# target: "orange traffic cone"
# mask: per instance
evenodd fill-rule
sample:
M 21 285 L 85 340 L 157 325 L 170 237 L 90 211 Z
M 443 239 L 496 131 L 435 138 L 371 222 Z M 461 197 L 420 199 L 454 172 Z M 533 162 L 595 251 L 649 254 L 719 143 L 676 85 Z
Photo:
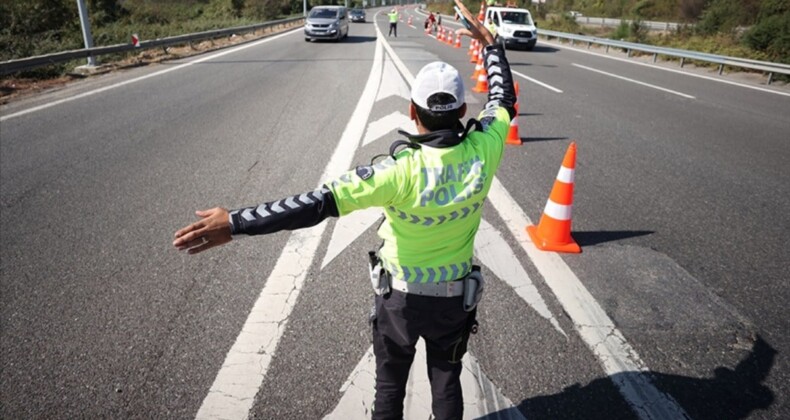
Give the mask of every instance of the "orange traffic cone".
M 478 54 L 479 49 L 477 48 L 476 48 L 472 51 L 470 59 L 470 63 L 477 63 L 479 59 Z
M 510 123 L 510 128 L 506 140 L 506 144 L 515 145 L 523 145 L 518 131 L 518 125 L 517 118 L 518 117 L 514 116 Z
M 481 2 L 481 4 L 477 18 L 478 21 L 482 23 L 483 21 L 484 23 L 485 13 L 485 2 Z
M 517 81 L 514 81 L 514 88 L 516 97 L 516 101 L 514 105 L 514 108 L 517 116 L 519 112 L 519 104 L 518 100 L 519 92 L 519 85 Z
M 445 40 L 445 43 L 450 46 L 453 46 L 453 42 L 452 33 L 448 28 Z
M 437 41 L 443 41 L 443 28 L 439 27 L 437 30 L 437 34 L 436 37 Z
M 572 253 L 580 253 L 581 249 L 570 234 L 576 152 L 576 145 L 573 141 L 568 148 L 538 226 L 531 225 L 525 228 L 536 247 L 542 250 Z
M 470 43 L 467 53 L 468 55 L 473 56 L 475 55 L 475 47 L 477 40 L 473 38 Z
M 456 34 L 455 45 L 454 43 L 454 48 L 460 49 L 462 47 L 461 43 L 461 39 L 460 34 Z
M 482 71 L 478 76 L 477 83 L 475 87 L 472 90 L 477 93 L 488 93 L 488 86 L 487 75 L 486 71 Z
M 476 81 L 481 73 L 485 73 L 486 72 L 483 65 L 482 58 L 483 57 L 478 57 L 475 67 L 475 71 L 474 71 L 472 76 L 471 79 Z
M 412 16 L 409 16 L 407 23 L 410 27 L 412 24 Z

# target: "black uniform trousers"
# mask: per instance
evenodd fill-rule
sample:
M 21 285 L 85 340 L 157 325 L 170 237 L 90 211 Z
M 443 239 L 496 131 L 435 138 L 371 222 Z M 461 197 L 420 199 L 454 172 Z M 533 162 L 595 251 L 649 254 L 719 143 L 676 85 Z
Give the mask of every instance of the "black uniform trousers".
M 432 394 L 432 410 L 436 420 L 463 419 L 463 400 L 460 379 L 462 367 L 461 358 L 466 349 L 466 342 L 463 338 L 469 316 L 463 309 L 463 297 L 446 298 L 415 295 L 394 290 L 389 294 L 376 297 L 376 318 L 372 325 L 374 353 L 376 358 L 376 389 L 373 420 L 392 419 L 403 420 L 403 405 L 409 372 L 416 351 L 415 346 L 420 336 L 425 340 L 428 373 Z M 457 362 L 450 362 L 453 352 Z

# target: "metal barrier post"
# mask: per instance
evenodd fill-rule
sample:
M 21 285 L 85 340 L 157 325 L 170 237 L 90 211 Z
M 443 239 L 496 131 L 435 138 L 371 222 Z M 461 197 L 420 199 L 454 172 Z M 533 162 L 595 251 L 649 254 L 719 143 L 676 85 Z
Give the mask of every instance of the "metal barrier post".
M 93 41 L 90 26 L 90 22 L 88 16 L 87 8 L 84 0 L 77 0 L 77 2 L 83 37 L 86 49 L 93 48 Z M 87 59 L 87 66 L 96 66 L 96 60 L 94 56 L 89 56 Z

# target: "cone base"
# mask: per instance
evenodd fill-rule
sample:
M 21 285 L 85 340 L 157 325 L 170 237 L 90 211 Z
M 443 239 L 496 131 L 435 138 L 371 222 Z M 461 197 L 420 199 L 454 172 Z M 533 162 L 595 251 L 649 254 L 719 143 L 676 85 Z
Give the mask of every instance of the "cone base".
M 567 243 L 547 243 L 543 238 L 539 237 L 537 230 L 537 226 L 533 225 L 529 225 L 526 229 L 532 241 L 538 249 L 546 251 L 551 251 L 569 253 L 581 253 L 581 249 L 577 243 L 571 238 L 571 242 Z

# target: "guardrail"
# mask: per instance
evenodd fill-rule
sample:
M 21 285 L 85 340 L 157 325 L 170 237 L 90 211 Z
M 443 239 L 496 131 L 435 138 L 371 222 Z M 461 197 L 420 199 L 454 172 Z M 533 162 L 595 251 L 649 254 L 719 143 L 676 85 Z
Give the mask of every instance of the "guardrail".
M 767 84 L 771 84 L 774 72 L 790 76 L 790 65 L 785 64 L 731 57 L 693 51 L 620 41 L 539 29 L 537 34 L 548 39 L 554 38 L 568 40 L 572 46 L 575 42 L 587 43 L 588 49 L 593 44 L 606 46 L 606 53 L 610 47 L 618 48 L 626 51 L 628 56 L 632 56 L 633 50 L 653 55 L 654 63 L 659 55 L 671 57 L 680 58 L 680 67 L 683 67 L 686 59 L 712 63 L 720 65 L 718 71 L 721 75 L 725 66 L 737 67 L 766 72 L 768 76 Z
M 33 69 L 39 67 L 91 56 L 96 56 L 159 47 L 163 47 L 208 39 L 212 39 L 235 34 L 242 34 L 264 29 L 302 22 L 305 17 L 296 17 L 266 22 L 259 24 L 224 29 L 214 30 L 144 41 L 140 42 L 138 47 L 131 44 L 123 44 L 74 50 L 0 62 L 0 76 L 20 71 Z

